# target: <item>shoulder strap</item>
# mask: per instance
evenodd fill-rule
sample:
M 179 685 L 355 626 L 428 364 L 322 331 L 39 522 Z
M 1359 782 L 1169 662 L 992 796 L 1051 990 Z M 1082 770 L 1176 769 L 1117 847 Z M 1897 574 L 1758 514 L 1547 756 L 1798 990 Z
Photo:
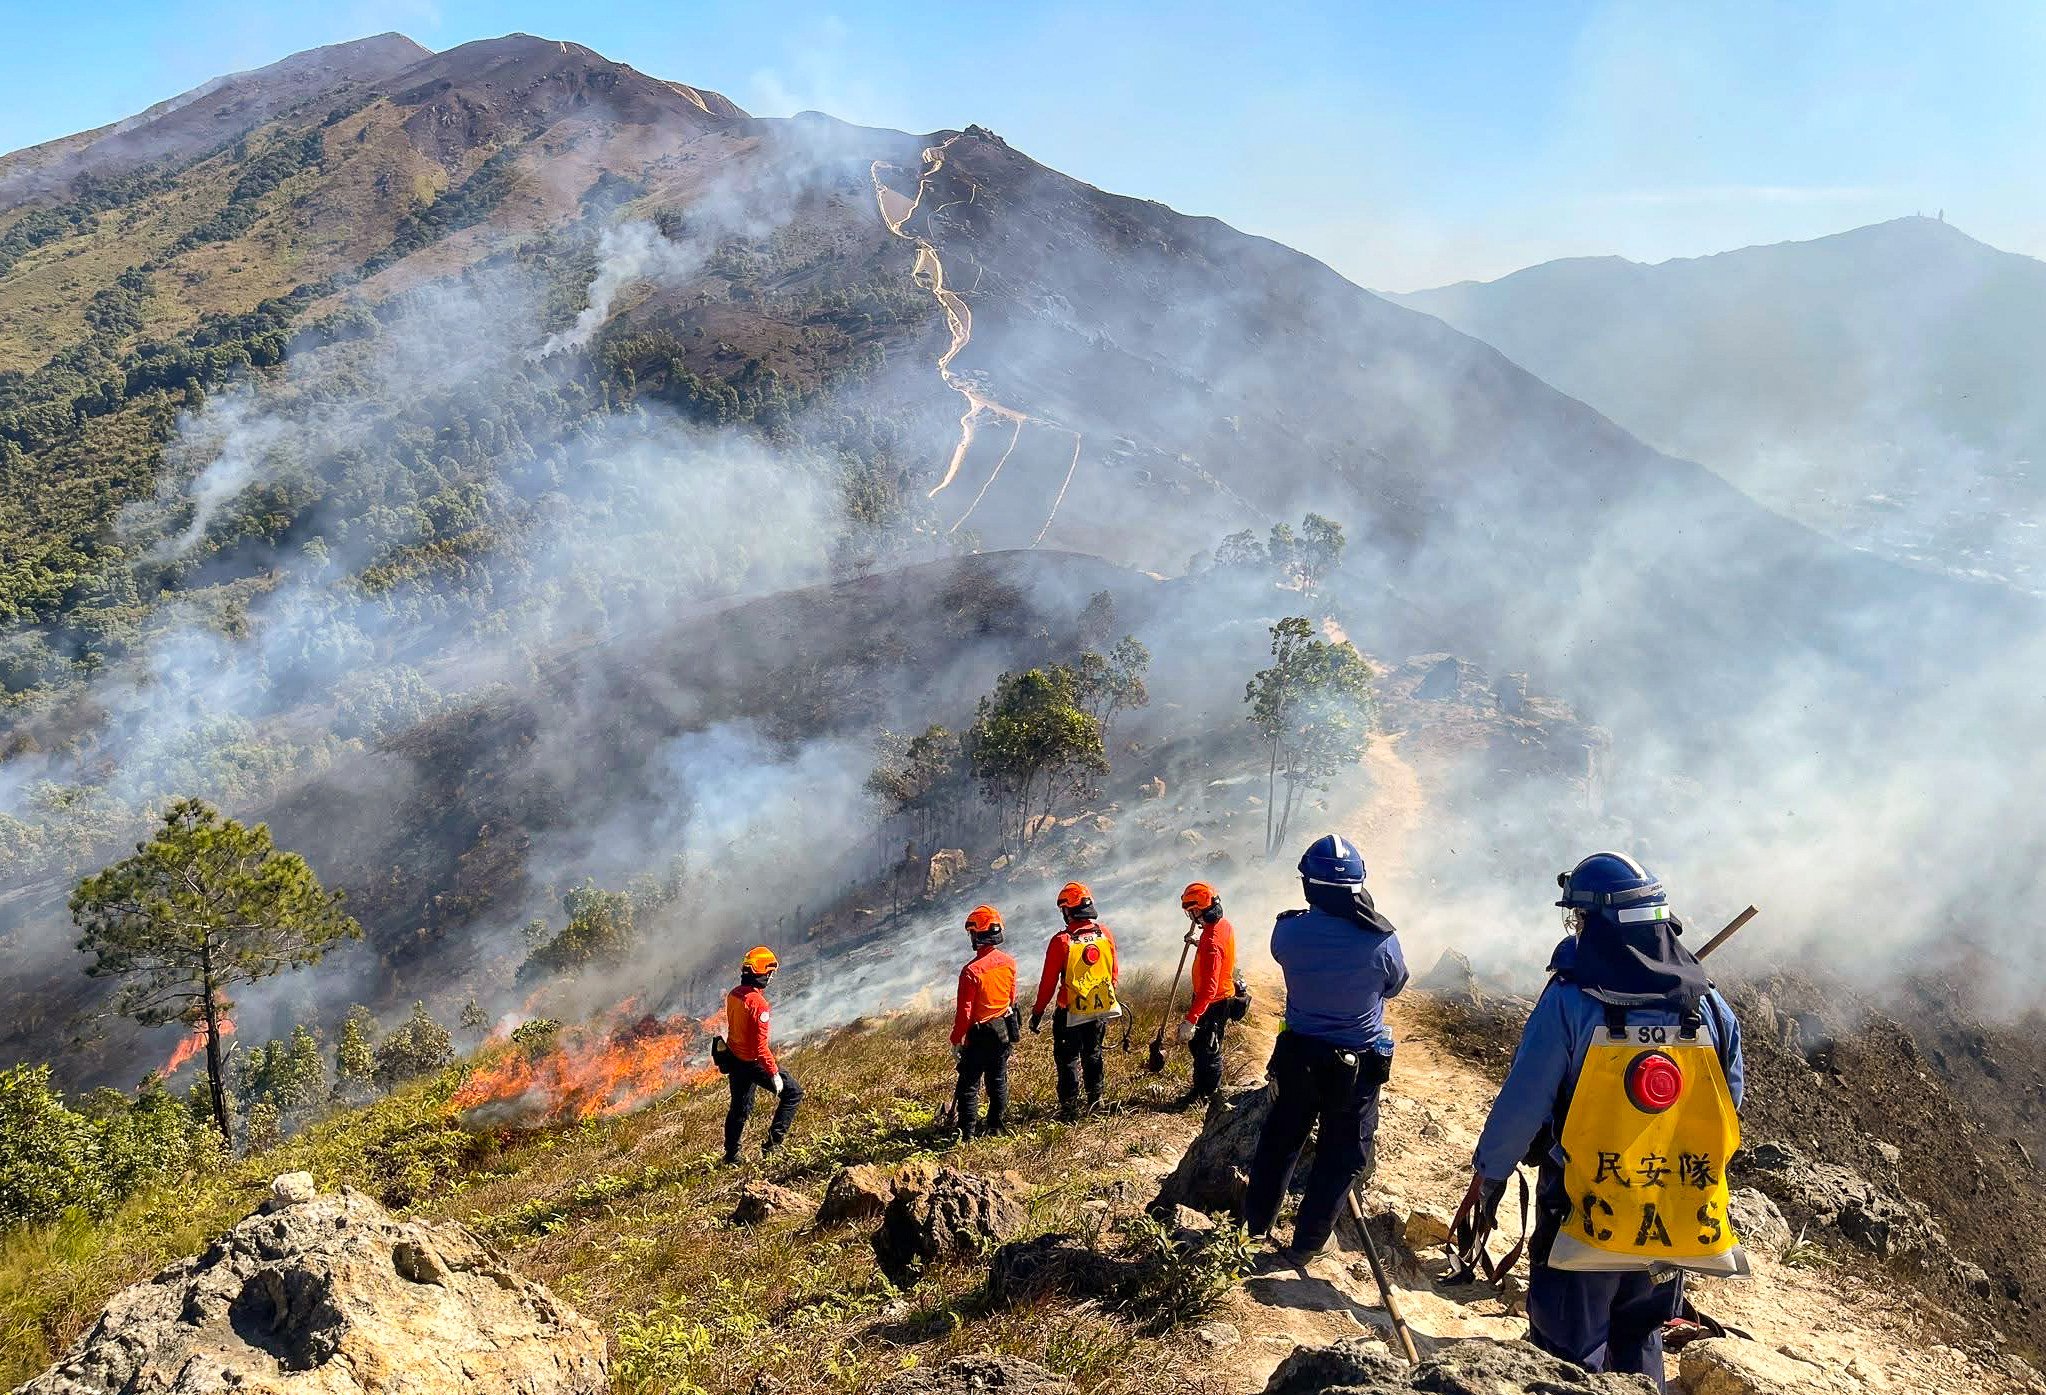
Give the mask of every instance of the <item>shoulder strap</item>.
M 1601 1004 L 1605 1029 L 1610 1037 L 1623 1040 L 1627 1034 L 1627 1009 L 1623 1006 L 1609 1002 Z

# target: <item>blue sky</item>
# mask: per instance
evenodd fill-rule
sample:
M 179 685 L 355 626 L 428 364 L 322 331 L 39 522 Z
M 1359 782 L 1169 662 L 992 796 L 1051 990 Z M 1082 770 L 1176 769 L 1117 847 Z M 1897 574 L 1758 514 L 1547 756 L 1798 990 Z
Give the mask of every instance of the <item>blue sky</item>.
M 1297 245 L 1369 287 L 1401 289 L 1501 273 L 1553 256 L 1616 253 L 1645 261 L 1810 236 L 1916 211 L 1935 212 L 1995 245 L 2046 256 L 2046 6 L 2027 0 L 1811 3 L 1498 3 L 896 4 L 468 3 L 464 0 L 341 0 L 334 4 L 228 5 L 199 0 L 107 0 L 65 6 L 0 0 L 0 150 L 109 122 L 212 76 L 311 46 L 395 28 L 436 49 L 517 29 L 577 41 L 651 73 L 721 90 L 760 115 L 816 108 L 862 123 L 925 131 L 980 122 L 1039 159 L 1106 188 L 1156 199 Z

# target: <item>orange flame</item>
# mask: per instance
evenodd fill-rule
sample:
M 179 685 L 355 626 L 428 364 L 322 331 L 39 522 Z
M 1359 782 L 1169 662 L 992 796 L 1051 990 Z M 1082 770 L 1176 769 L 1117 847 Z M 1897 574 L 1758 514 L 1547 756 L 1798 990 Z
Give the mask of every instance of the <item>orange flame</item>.
M 206 1026 L 201 1022 L 193 1027 L 192 1031 L 178 1043 L 157 1074 L 166 1079 L 205 1048 L 207 1040 Z M 233 1034 L 236 1030 L 234 1022 L 222 1016 L 218 1021 L 218 1033 L 223 1037 Z
M 569 1122 L 630 1112 L 680 1090 L 710 1081 L 718 1072 L 702 1060 L 703 1039 L 698 1024 L 684 1014 L 663 1019 L 645 1014 L 608 1032 L 595 1028 L 565 1028 L 551 1048 L 533 1056 L 513 1045 L 479 1067 L 451 1097 L 448 1108 L 469 1123 L 536 1125 Z

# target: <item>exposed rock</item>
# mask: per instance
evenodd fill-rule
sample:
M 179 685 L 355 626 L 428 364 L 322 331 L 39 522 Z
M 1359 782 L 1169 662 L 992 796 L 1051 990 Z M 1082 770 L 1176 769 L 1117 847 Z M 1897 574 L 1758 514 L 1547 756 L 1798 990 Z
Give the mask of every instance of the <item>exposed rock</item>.
M 1758 1186 L 1781 1204 L 1790 1218 L 1833 1229 L 1851 1242 L 1883 1258 L 1918 1258 L 1946 1252 L 1946 1235 L 1923 1204 L 1869 1181 L 1843 1165 L 1811 1160 L 1790 1144 L 1765 1142 L 1744 1153 L 1740 1162 L 1745 1173 L 1754 1176 Z
M 296 1178 L 272 1190 L 298 1199 L 249 1216 L 200 1254 L 120 1293 L 59 1362 L 20 1388 L 16 1395 L 202 1395 L 229 1389 L 249 1395 L 351 1395 L 400 1390 L 426 1395 L 483 1392 L 523 1395 L 596 1395 L 609 1389 L 604 1334 L 544 1288 L 517 1275 L 474 1234 L 459 1225 L 396 1220 L 371 1198 L 350 1190 L 305 1198 Z
M 842 1168 L 828 1184 L 815 1222 L 821 1228 L 878 1221 L 885 1213 L 894 1193 L 894 1180 L 886 1170 L 872 1165 L 862 1164 Z
M 1264 1388 L 1264 1395 L 1398 1395 L 1421 1390 L 1436 1395 L 1514 1395 L 1519 1392 L 1538 1392 L 1542 1395 L 1653 1395 L 1654 1387 L 1642 1376 L 1587 1373 L 1524 1342 L 1463 1341 L 1447 1343 L 1412 1368 L 1374 1338 L 1352 1338 L 1330 1347 L 1297 1349 L 1281 1363 Z
M 924 891 L 925 896 L 936 896 L 968 869 L 967 853 L 959 849 L 943 849 L 931 855 L 927 870 Z
M 1210 1104 L 1202 1131 L 1189 1145 L 1147 1209 L 1154 1216 L 1168 1221 L 1177 1205 L 1204 1212 L 1232 1212 L 1240 1207 L 1251 1161 L 1270 1106 L 1269 1088 L 1260 1085 L 1226 1090 Z M 1308 1161 L 1303 1157 L 1300 1168 L 1302 1176 Z
M 1075 1388 L 1069 1380 L 1031 1362 L 1015 1357 L 985 1354 L 955 1359 L 935 1368 L 912 1371 L 880 1387 L 881 1395 L 981 1395 L 985 1392 L 998 1392 L 1002 1395 L 1071 1395 Z
M 1431 1206 L 1416 1206 L 1406 1214 L 1401 1224 L 1401 1238 L 1406 1249 L 1420 1255 L 1446 1244 L 1451 1236 L 1452 1219 L 1446 1212 Z
M 316 1195 L 316 1187 L 311 1173 L 306 1171 L 296 1171 L 279 1175 L 272 1181 L 270 1197 L 264 1209 L 273 1212 L 313 1200 Z
M 1146 800 L 1156 800 L 1164 798 L 1167 789 L 1166 784 L 1161 777 L 1155 777 L 1149 781 L 1142 784 L 1138 787 L 1139 798 Z
M 1069 1234 L 1048 1234 L 1002 1245 L 990 1260 L 986 1286 L 990 1299 L 999 1306 L 1026 1304 L 1050 1295 L 1074 1298 L 1112 1298 L 1133 1289 L 1142 1276 L 1138 1267 L 1129 1261 L 1088 1246 Z
M 1483 674 L 1476 666 L 1453 656 L 1422 656 L 1409 662 L 1409 667 L 1427 664 L 1427 670 L 1412 692 L 1413 699 L 1423 701 L 1441 701 L 1457 699 L 1469 688 L 1483 685 Z
M 1494 686 L 1494 693 L 1499 711 L 1512 716 L 1523 715 L 1527 706 L 1530 681 L 1527 673 L 1510 672 L 1501 676 Z
M 757 1225 L 773 1217 L 808 1214 L 815 1205 L 802 1193 L 763 1181 L 748 1181 L 741 1189 L 738 1201 L 730 1217 L 732 1223 L 744 1226 Z
M 1771 1199 L 1756 1188 L 1746 1187 L 1731 1191 L 1728 1202 L 1728 1215 L 1735 1233 L 1749 1250 L 1765 1252 L 1781 1251 L 1792 1239 L 1792 1232 L 1782 1213 Z
M 1193 1327 L 1188 1334 L 1194 1339 L 1212 1350 L 1240 1345 L 1243 1340 L 1242 1332 L 1232 1324 L 1218 1320 L 1212 1320 Z
M 1206 1213 L 1182 1205 L 1175 1207 L 1168 1223 L 1177 1234 L 1196 1236 L 1204 1234 L 1212 1230 L 1215 1224 L 1214 1219 Z
M 1474 969 L 1468 957 L 1455 949 L 1444 950 L 1432 969 L 1415 984 L 1416 988 L 1447 1001 L 1477 1004 L 1483 1002 Z
M 1699 1340 L 1684 1347 L 1679 1357 L 1681 1385 L 1688 1395 L 1831 1395 L 1842 1388 L 1819 1366 L 1778 1352 L 1757 1342 L 1731 1337 Z
M 954 1255 L 976 1256 L 988 1254 L 1024 1224 L 1025 1212 L 994 1181 L 945 1166 L 927 1180 L 921 1177 L 900 1178 L 872 1243 L 880 1267 L 897 1283 L 912 1279 L 929 1263 Z
M 1184 847 L 1191 849 L 1202 847 L 1206 841 L 1204 835 L 1195 829 L 1189 828 L 1181 831 L 1177 836 L 1177 841 Z

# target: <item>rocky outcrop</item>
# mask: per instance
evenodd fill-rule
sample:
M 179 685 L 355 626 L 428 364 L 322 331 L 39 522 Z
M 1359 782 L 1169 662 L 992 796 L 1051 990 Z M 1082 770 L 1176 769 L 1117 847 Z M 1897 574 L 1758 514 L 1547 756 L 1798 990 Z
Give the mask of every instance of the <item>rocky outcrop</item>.
M 1049 1234 L 1003 1245 L 990 1259 L 987 1286 L 989 1298 L 999 1306 L 1025 1305 L 1053 1295 L 1077 1299 L 1107 1299 L 1121 1296 L 1135 1289 L 1145 1278 L 1141 1265 L 1087 1245 L 1070 1235 Z
M 877 1222 L 883 1217 L 894 1194 L 894 1179 L 885 1169 L 869 1164 L 860 1164 L 842 1168 L 828 1183 L 815 1223 L 821 1228 Z
M 801 1193 L 768 1182 L 756 1180 L 743 1185 L 730 1219 L 733 1224 L 744 1226 L 758 1225 L 772 1218 L 806 1215 L 815 1208 L 813 1203 Z
M 871 1241 L 881 1269 L 898 1283 L 913 1280 L 926 1265 L 953 1256 L 977 1257 L 989 1254 L 1021 1227 L 1026 1218 L 1023 1208 L 991 1180 L 946 1166 L 928 1178 L 916 1175 L 897 1180 L 892 1199 Z
M 1653 1395 L 1654 1388 L 1644 1377 L 1588 1373 L 1523 1342 L 1466 1341 L 1446 1344 L 1413 1367 L 1374 1339 L 1353 1338 L 1329 1347 L 1297 1349 L 1281 1363 L 1264 1388 L 1264 1395 L 1398 1395 L 1421 1390 L 1436 1395 L 1517 1395 L 1520 1391 L 1545 1395 Z
M 417 1395 L 599 1395 L 609 1389 L 604 1335 L 543 1287 L 517 1275 L 471 1231 L 458 1225 L 396 1220 L 371 1198 L 350 1190 L 313 1196 L 309 1176 L 288 1174 L 275 1184 L 271 1200 L 202 1252 L 115 1296 L 97 1321 L 54 1366 L 18 1389 L 17 1395 L 202 1395 L 229 1389 L 252 1395 L 351 1395 L 402 1390 Z
M 1682 1348 L 1678 1378 L 1686 1395 L 1833 1395 L 1844 1388 L 1819 1366 L 1778 1352 L 1757 1342 L 1729 1337 L 1696 1341 Z
M 938 1367 L 910 1372 L 881 1387 L 881 1395 L 1071 1395 L 1075 1388 L 1068 1379 L 1022 1358 L 985 1354 L 958 1358 Z
M 924 891 L 925 897 L 934 897 L 959 878 L 968 868 L 967 854 L 962 849 L 942 849 L 931 856 L 927 867 Z
M 1847 1240 L 1883 1259 L 1921 1260 L 1947 1252 L 1946 1235 L 1924 1205 L 1865 1178 L 1844 1165 L 1811 1159 L 1788 1143 L 1765 1142 L 1744 1153 L 1739 1161 L 1744 1175 L 1753 1178 L 1761 1190 L 1780 1203 L 1791 1220 L 1831 1229 Z
M 1728 1218 L 1745 1248 L 1752 1252 L 1773 1253 L 1781 1251 L 1794 1237 L 1781 1211 L 1767 1195 L 1751 1186 L 1733 1190 L 1728 1199 Z
M 1269 1089 L 1261 1085 L 1227 1090 L 1210 1104 L 1201 1132 L 1186 1149 L 1172 1172 L 1166 1177 L 1148 1210 L 1162 1219 L 1170 1219 L 1176 1207 L 1183 1205 L 1202 1212 L 1233 1212 L 1240 1208 L 1251 1162 L 1270 1107 Z M 1300 1166 L 1303 1176 L 1309 1155 L 1303 1155 Z

